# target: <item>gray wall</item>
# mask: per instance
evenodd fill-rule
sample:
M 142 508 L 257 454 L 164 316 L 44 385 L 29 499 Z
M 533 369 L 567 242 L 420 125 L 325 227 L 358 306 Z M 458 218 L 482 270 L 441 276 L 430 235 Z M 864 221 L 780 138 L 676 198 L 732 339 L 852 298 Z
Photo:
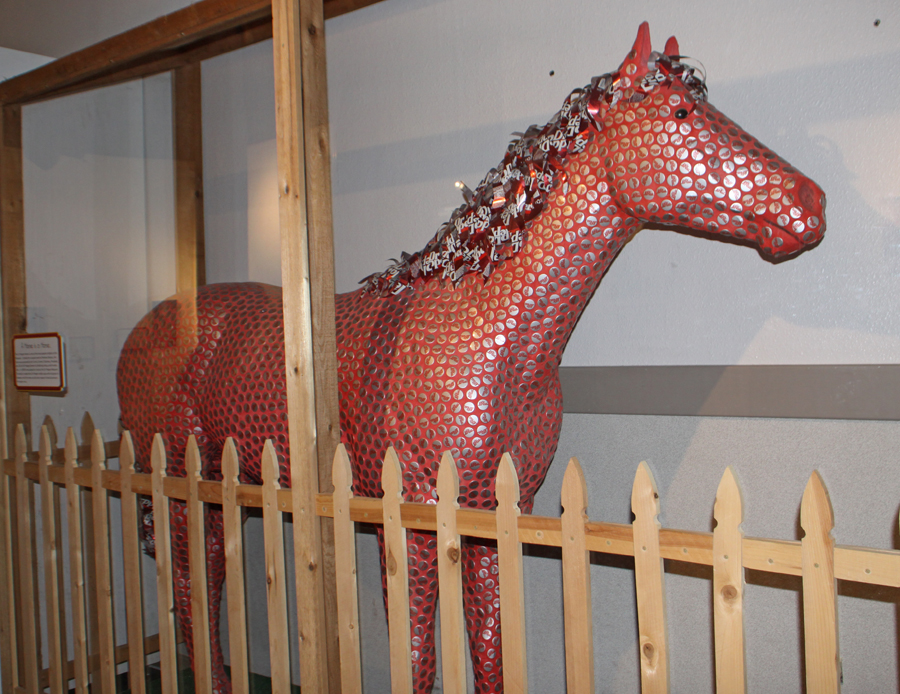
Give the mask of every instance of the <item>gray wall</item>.
M 897 363 L 900 359 L 900 323 L 894 307 L 898 278 L 900 111 L 897 94 L 900 10 L 895 3 L 832 0 L 815 6 L 773 2 L 615 5 L 593 1 L 391 0 L 327 23 L 338 289 L 345 292 L 400 252 L 418 250 L 460 201 L 454 180 L 473 185 L 502 158 L 510 133 L 549 119 L 570 90 L 619 65 L 642 19 L 649 19 L 656 46 L 675 32 L 683 52 L 704 62 L 711 102 L 823 186 L 828 196 L 828 232 L 821 246 L 787 263 L 767 264 L 753 250 L 645 229 L 618 258 L 573 335 L 564 364 L 591 366 L 706 364 Z M 167 293 L 171 188 L 167 166 L 166 81 L 158 79 L 26 109 L 26 188 L 30 313 L 34 326 L 64 332 L 70 339 L 70 393 L 64 398 L 35 398 L 35 421 L 48 411 L 74 425 L 89 407 L 108 438 L 115 435 L 116 406 L 110 398 L 112 371 L 121 338 L 137 317 Z M 660 487 L 664 525 L 709 531 L 716 485 L 727 464 L 733 464 L 744 487 L 746 533 L 797 540 L 800 496 L 811 469 L 821 470 L 835 506 L 837 542 L 889 548 L 897 546 L 898 487 L 892 464 L 900 433 L 896 422 L 566 415 L 558 456 L 534 510 L 556 516 L 564 461 L 577 454 L 591 482 L 591 517 L 628 523 L 631 481 L 638 462 L 648 460 Z M 274 113 L 269 42 L 204 64 L 206 213 L 210 280 L 255 279 L 278 281 L 278 257 L 272 246 Z M 759 576 L 747 577 L 748 675 L 754 692 L 799 690 L 799 595 L 796 581 L 765 585 Z M 890 691 L 898 688 L 896 594 L 887 591 L 866 602 L 842 585 L 841 636 L 846 692 Z M 637 656 L 631 570 L 598 558 L 592 573 L 599 691 L 637 691 Z M 676 565 L 667 579 L 673 691 L 712 692 L 709 582 Z M 526 563 L 531 679 L 534 691 L 559 691 L 562 674 L 558 559 L 536 553 Z M 360 537 L 362 614 L 367 692 L 386 691 L 385 629 L 373 537 Z M 255 648 L 254 670 L 266 671 L 264 648 Z M 159 1 L 157 15 L 174 9 Z

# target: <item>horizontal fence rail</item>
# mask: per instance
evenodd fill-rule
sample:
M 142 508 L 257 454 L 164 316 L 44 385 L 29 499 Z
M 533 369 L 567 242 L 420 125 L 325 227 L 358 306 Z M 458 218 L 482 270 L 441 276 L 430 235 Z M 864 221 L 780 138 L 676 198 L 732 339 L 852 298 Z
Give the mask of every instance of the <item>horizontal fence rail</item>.
M 317 514 L 335 518 L 335 551 L 343 692 L 362 691 L 355 541 L 355 523 L 384 524 L 393 692 L 411 691 L 406 531 L 437 532 L 443 684 L 445 692 L 466 692 L 461 548 L 464 537 L 497 539 L 503 620 L 502 644 L 507 691 L 528 691 L 521 550 L 526 543 L 562 549 L 566 681 L 567 692 L 592 692 L 594 687 L 590 576 L 590 552 L 634 556 L 642 692 L 669 691 L 664 558 L 712 567 L 716 692 L 744 692 L 743 571 L 748 569 L 802 577 L 807 691 L 839 692 L 840 680 L 835 580 L 839 579 L 900 588 L 900 551 L 834 545 L 834 520 L 826 487 L 817 473 L 812 474 L 799 507 L 803 541 L 743 537 L 741 495 L 733 470 L 725 470 L 714 503 L 715 531 L 708 533 L 659 527 L 660 501 L 651 471 L 644 462 L 637 469 L 632 492 L 632 525 L 590 521 L 584 475 L 578 460 L 570 460 L 561 491 L 562 517 L 520 515 L 518 485 L 513 458 L 503 455 L 496 484 L 497 512 L 458 507 L 459 481 L 453 457 L 445 453 L 438 472 L 438 504 L 403 502 L 401 465 L 393 449 L 386 451 L 383 477 L 384 499 L 354 497 L 349 458 L 341 445 L 334 459 L 334 493 L 317 495 Z M 177 645 L 167 507 L 171 500 L 187 501 L 194 610 L 195 680 L 199 690 L 208 689 L 211 676 L 206 611 L 204 512 L 206 504 L 223 504 L 231 672 L 234 692 L 249 692 L 241 507 L 262 508 L 273 686 L 281 690 L 291 685 L 283 517 L 293 511 L 291 490 L 280 488 L 275 448 L 267 444 L 262 461 L 264 485 L 239 484 L 239 457 L 230 438 L 223 452 L 221 482 L 200 479 L 200 454 L 195 439 L 189 439 L 185 478 L 169 477 L 162 436 L 154 437 L 149 473 L 135 473 L 134 449 L 127 431 L 118 442 L 106 443 L 95 430 L 88 445 L 79 445 L 71 428 L 58 448 L 52 425 L 42 428 L 37 451 L 28 451 L 23 429 L 17 433 L 14 459 L 3 461 L 0 482 L 0 657 L 4 689 L 13 692 L 67 692 L 72 679 L 77 692 L 115 692 L 117 664 L 127 663 L 130 691 L 145 692 L 146 656 L 159 651 L 162 692 L 177 692 Z M 159 634 L 145 638 L 137 496 L 153 497 Z M 119 550 L 124 560 L 127 645 L 116 646 L 110 558 Z M 109 546 L 110 496 L 121 498 L 123 537 L 120 549 Z M 40 490 L 42 536 L 37 536 L 35 491 Z M 44 635 L 38 617 L 42 599 L 47 616 Z M 73 633 L 73 653 L 66 652 L 66 631 Z M 119 458 L 119 471 L 106 468 L 112 458 Z

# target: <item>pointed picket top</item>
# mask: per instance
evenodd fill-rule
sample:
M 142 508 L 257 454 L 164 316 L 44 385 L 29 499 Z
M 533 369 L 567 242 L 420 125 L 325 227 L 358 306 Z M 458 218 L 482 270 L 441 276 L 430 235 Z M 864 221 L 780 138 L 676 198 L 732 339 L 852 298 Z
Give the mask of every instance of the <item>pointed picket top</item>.
M 190 479 L 201 480 L 201 472 L 202 463 L 198 445 L 195 437 L 192 433 L 188 438 L 185 453 L 185 462 L 186 476 Z
M 271 439 L 267 439 L 264 445 L 261 461 L 261 469 L 263 486 L 276 489 L 280 489 L 279 478 L 280 480 L 280 472 L 278 463 L 277 454 Z
M 92 440 L 93 434 L 96 429 L 92 417 L 89 412 L 86 411 L 82 419 L 81 430 L 81 440 L 86 443 Z
M 458 500 L 459 494 L 459 480 L 457 472 L 457 467 L 452 455 L 449 451 L 445 451 L 442 456 L 441 461 L 439 465 L 437 479 L 438 500 L 451 503 L 455 509 L 459 508 Z
M 102 470 L 106 470 L 106 458 L 104 441 L 101 433 L 99 429 L 94 429 L 91 440 L 91 457 L 92 465 L 99 466 Z
M 130 474 L 135 474 L 135 458 L 133 442 L 130 432 L 126 430 L 122 432 L 120 440 L 119 459 L 120 470 L 124 471 Z
M 234 485 L 239 484 L 239 464 L 236 446 L 232 437 L 228 437 L 223 448 L 221 468 L 222 469 L 223 479 L 228 481 Z
M 78 444 L 72 427 L 68 427 L 66 432 L 65 445 L 65 464 L 73 467 L 77 466 L 78 460 Z
M 637 516 L 647 514 L 658 524 L 656 519 L 660 512 L 659 497 L 654 477 L 646 461 L 640 463 L 636 472 L 632 492 L 632 512 Z
M 561 501 L 564 511 L 563 515 L 570 513 L 580 514 L 583 519 L 587 518 L 586 512 L 588 501 L 585 477 L 582 466 L 576 457 L 572 457 L 569 462 L 563 480 L 561 495 Z
M 51 442 L 50 432 L 47 426 L 43 425 L 40 430 L 39 445 L 39 459 L 41 463 L 45 465 L 50 463 L 51 461 L 53 449 Z
M 496 477 L 496 496 L 498 508 L 505 507 L 508 503 L 512 505 L 517 515 L 521 512 L 518 506 L 520 498 L 520 491 L 518 478 L 514 463 L 509 453 L 502 454 Z
M 27 455 L 27 440 L 24 425 L 20 423 L 16 428 L 15 435 L 15 440 L 14 444 L 15 448 L 15 458 L 24 460 Z
M 802 498 L 801 507 L 801 527 L 807 532 L 816 524 L 830 532 L 834 526 L 833 512 L 828 492 L 818 471 L 812 471 Z
M 402 471 L 398 457 L 393 446 L 390 446 L 386 451 L 383 464 L 381 484 L 385 499 L 399 499 L 402 503 Z
M 334 493 L 352 497 L 352 472 L 349 457 L 343 442 L 336 447 L 333 459 L 332 472 L 332 481 L 334 488 Z
M 161 433 L 156 433 L 153 438 L 151 452 L 152 471 L 162 477 L 167 476 L 167 455 L 165 446 Z
M 743 534 L 740 527 L 743 519 L 742 494 L 733 470 L 730 466 L 724 472 L 717 491 L 714 509 L 714 518 L 717 523 L 713 533 L 713 598 L 715 644 L 716 690 L 718 694 L 743 694 L 746 690 L 744 632 L 743 619 L 743 592 L 744 582 L 742 548 Z
M 57 446 L 58 439 L 57 432 L 54 421 L 50 415 L 46 415 L 42 423 L 42 429 L 47 428 L 50 444 L 51 457 Z

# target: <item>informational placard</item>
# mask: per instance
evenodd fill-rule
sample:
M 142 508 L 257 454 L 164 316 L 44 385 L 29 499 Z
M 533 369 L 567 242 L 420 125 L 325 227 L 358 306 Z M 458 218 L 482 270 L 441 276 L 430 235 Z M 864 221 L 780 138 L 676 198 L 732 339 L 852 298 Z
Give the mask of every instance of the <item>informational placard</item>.
M 63 337 L 57 333 L 18 334 L 12 338 L 13 344 L 15 388 L 25 391 L 39 391 L 62 392 L 66 389 L 65 351 Z

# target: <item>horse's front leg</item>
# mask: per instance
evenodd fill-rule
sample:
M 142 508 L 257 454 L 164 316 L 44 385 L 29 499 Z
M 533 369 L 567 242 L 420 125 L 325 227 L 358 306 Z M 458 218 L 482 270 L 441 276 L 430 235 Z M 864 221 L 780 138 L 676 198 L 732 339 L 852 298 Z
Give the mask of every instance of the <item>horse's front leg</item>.
M 435 534 L 407 531 L 407 540 L 409 591 L 410 638 L 412 657 L 413 691 L 417 694 L 429 694 L 433 688 L 436 670 L 435 631 L 436 605 L 438 593 L 437 560 L 437 543 Z M 387 600 L 383 529 L 379 525 L 378 534 L 385 605 L 387 610 Z
M 463 589 L 464 608 L 475 680 L 475 690 L 477 694 L 503 692 L 503 685 L 500 630 L 500 606 L 498 575 L 499 571 L 496 543 L 470 539 L 463 542 Z

